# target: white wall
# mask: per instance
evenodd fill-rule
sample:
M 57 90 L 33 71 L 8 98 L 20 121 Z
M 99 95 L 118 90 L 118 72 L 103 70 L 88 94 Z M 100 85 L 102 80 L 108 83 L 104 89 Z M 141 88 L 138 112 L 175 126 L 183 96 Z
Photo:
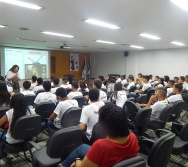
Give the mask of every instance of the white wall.
M 91 77 L 97 78 L 100 75 L 106 76 L 108 74 L 119 74 L 121 75 L 126 74 L 125 68 L 126 62 L 126 58 L 124 56 L 124 52 L 109 52 L 107 53 L 91 53 Z
M 153 76 L 158 75 L 162 77 L 165 75 L 169 75 L 171 78 L 175 76 L 179 76 L 184 75 L 182 76 L 188 75 L 188 48 L 182 48 L 180 49 L 170 49 L 141 51 L 130 51 L 128 57 L 126 57 L 126 73 L 127 75 L 132 74 L 135 76 L 140 72 L 143 74 L 152 74 Z

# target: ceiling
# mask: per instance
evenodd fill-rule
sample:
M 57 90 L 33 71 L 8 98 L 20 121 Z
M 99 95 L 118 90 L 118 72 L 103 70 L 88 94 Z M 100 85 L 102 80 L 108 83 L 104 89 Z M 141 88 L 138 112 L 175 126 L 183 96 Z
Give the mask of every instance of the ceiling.
M 146 50 L 153 49 L 175 48 L 179 48 L 179 46 L 173 45 L 169 42 L 176 40 L 186 44 L 184 47 L 188 46 L 188 35 L 187 31 L 188 27 L 188 12 L 185 11 L 176 6 L 168 0 L 87 0 L 28 0 L 24 0 L 43 7 L 44 9 L 38 11 L 7 4 L 0 2 L 0 25 L 7 25 L 7 28 L 0 28 L 0 46 L 8 46 L 32 48 L 52 50 L 57 49 L 65 42 L 72 47 L 73 51 L 88 52 L 99 52 L 118 51 L 139 50 L 128 47 L 130 45 L 136 45 L 143 46 Z M 121 27 L 121 29 L 115 30 L 105 28 L 89 24 L 82 21 L 89 18 L 95 19 L 114 24 Z M 40 33 L 42 31 L 48 31 L 72 35 L 76 38 L 69 38 L 47 35 Z M 140 33 L 147 33 L 159 36 L 163 39 L 157 41 L 144 38 L 139 36 Z M 97 39 L 116 42 L 118 45 L 110 45 L 95 42 Z M 25 27 L 30 29 L 28 31 L 20 30 L 19 27 Z M 27 39 L 26 40 L 16 39 L 17 38 Z

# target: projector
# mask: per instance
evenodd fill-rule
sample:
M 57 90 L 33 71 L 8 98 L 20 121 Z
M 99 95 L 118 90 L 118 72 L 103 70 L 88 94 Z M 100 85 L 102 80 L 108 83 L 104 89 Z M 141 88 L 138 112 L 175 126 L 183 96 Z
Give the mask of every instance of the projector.
M 64 46 L 60 46 L 60 49 L 71 49 L 71 47 L 69 46 L 62 45 Z

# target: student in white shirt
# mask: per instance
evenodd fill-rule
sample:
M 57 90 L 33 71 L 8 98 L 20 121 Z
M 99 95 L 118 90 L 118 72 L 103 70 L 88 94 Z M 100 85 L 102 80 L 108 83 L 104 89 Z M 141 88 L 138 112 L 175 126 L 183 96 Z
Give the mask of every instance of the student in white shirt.
M 151 87 L 151 84 L 149 82 L 149 76 L 148 75 L 144 75 L 143 77 L 143 81 L 144 83 L 142 89 L 138 90 L 135 91 L 135 93 L 143 94 L 145 91 Z
M 35 96 L 35 93 L 34 92 L 29 90 L 29 89 L 31 86 L 31 82 L 29 81 L 24 81 L 23 83 L 23 87 L 24 89 L 21 93 L 24 95 L 31 95 Z
M 155 76 L 155 78 L 154 82 L 151 83 L 152 86 L 156 86 L 158 84 L 160 76 L 159 78 L 159 76 Z
M 150 120 L 157 120 L 159 117 L 164 108 L 167 106 L 168 102 L 166 99 L 166 94 L 167 92 L 165 88 L 158 88 L 156 92 L 156 95 L 152 95 L 149 100 L 147 104 L 142 104 L 139 106 L 146 107 L 151 107 L 152 109 L 152 111 Z M 151 105 L 153 101 L 156 101 L 154 100 L 158 100 L 157 102 L 152 105 Z
M 51 88 L 51 93 L 55 93 L 56 91 L 59 87 L 59 82 L 60 82 L 59 78 L 54 78 L 53 81 L 53 88 Z
M 116 78 L 116 83 L 121 82 L 121 77 L 120 79 L 118 75 L 116 75 L 115 80 Z
M 103 84 L 104 80 L 104 76 L 100 75 L 99 77 L 98 75 L 98 79 L 102 81 L 102 85 L 101 88 L 106 89 L 106 86 Z
M 0 119 L 0 127 L 6 123 L 7 122 L 9 122 L 9 127 L 7 132 L 5 136 L 4 134 L 2 137 L 2 132 L 0 132 L 1 139 L 11 144 L 22 142 L 21 140 L 17 140 L 11 137 L 11 131 L 15 125 L 15 122 L 21 117 L 26 115 L 35 114 L 34 110 L 31 110 L 27 108 L 27 102 L 23 94 L 19 93 L 16 93 L 16 94 L 12 96 L 10 104 L 11 108 L 11 109 L 7 111 L 5 115 Z
M 101 106 L 102 107 L 104 105 L 104 101 L 100 107 L 98 104 L 97 104 L 99 100 L 99 90 L 97 89 L 91 89 L 89 92 L 89 94 L 90 104 L 84 107 L 82 110 L 80 121 L 79 127 L 81 131 L 86 129 L 86 131 L 90 136 L 87 137 L 84 133 L 82 139 L 83 144 L 84 143 L 89 143 L 89 140 L 91 136 L 93 127 L 98 121 L 98 117 L 99 117 L 98 113 Z
M 5 80 L 6 79 L 2 76 L 0 76 L 0 82 L 6 83 L 5 84 L 9 93 L 11 93 L 13 90 L 11 86 L 9 86 Z
M 52 89 L 54 86 L 53 81 L 56 77 L 55 76 L 51 76 L 51 78 L 50 78 Z
M 150 80 L 149 78 L 149 83 L 152 83 L 153 81 L 153 75 L 150 74 L 149 76 Z
M 170 79 L 168 75 L 165 75 L 164 78 L 164 86 L 167 87 L 168 86 L 168 82 Z
M 179 79 L 180 78 L 175 76 L 174 79 L 175 84 L 178 83 Z
M 141 78 L 142 77 L 142 73 L 138 73 L 138 78 Z
M 127 91 L 133 86 L 135 86 L 134 79 L 134 77 L 133 76 L 129 76 L 127 80 L 128 80 L 129 84 L 126 89 Z
M 51 120 L 49 121 L 48 122 L 49 126 L 54 129 L 58 129 L 62 128 L 61 125 L 61 119 L 64 113 L 69 109 L 73 107 L 78 107 L 78 102 L 76 100 L 72 99 L 72 100 L 67 97 L 67 94 L 65 89 L 63 88 L 58 88 L 56 91 L 56 95 L 59 102 L 56 108 L 49 118 Z
M 125 75 L 122 75 L 121 78 L 121 83 L 123 87 L 127 82 L 126 77 L 125 79 Z
M 33 90 L 35 93 L 39 90 L 44 89 L 43 86 L 43 79 L 41 78 L 37 78 L 37 84 L 34 88 Z
M 0 107 L 6 107 L 10 105 L 10 95 L 7 89 L 6 83 L 2 81 L 0 83 Z
M 80 80 L 78 84 L 79 88 L 78 87 L 78 91 L 83 92 L 89 92 L 89 89 L 88 89 L 84 80 Z
M 173 94 L 173 87 L 175 83 L 174 80 L 169 80 L 168 83 L 167 94 L 167 98 L 172 92 Z
M 178 83 L 176 84 L 174 84 L 173 89 L 173 93 L 174 91 L 175 95 L 173 95 L 167 98 L 167 100 L 169 103 L 173 103 L 180 100 L 183 100 L 181 93 L 181 92 L 183 88 L 182 84 Z
M 188 89 L 188 75 L 186 75 L 185 78 L 186 86 L 187 91 Z
M 159 84 L 155 86 L 154 89 L 157 90 L 158 88 L 162 88 L 165 87 L 164 80 L 163 78 L 159 78 L 158 83 Z
M 135 83 L 135 84 L 138 90 L 139 88 L 140 90 L 141 85 L 142 87 L 143 82 L 141 78 L 136 78 Z
M 37 77 L 36 76 L 32 76 L 31 81 L 31 88 L 30 86 L 29 90 L 33 91 L 34 87 L 37 86 Z
M 186 89 L 187 84 L 185 80 L 185 77 L 184 76 L 180 76 L 178 83 L 181 83 L 183 85 L 183 89 Z
M 17 65 L 13 65 L 12 68 L 11 67 L 7 74 L 6 78 L 6 82 L 7 81 L 12 83 L 12 80 L 16 79 L 20 81 L 21 80 L 18 72 L 19 70 L 19 66 Z
M 63 77 L 62 80 L 62 85 L 59 86 L 65 89 L 72 89 L 72 88 L 71 84 L 68 84 L 68 78 L 67 77 Z
M 113 101 L 115 101 L 116 105 L 122 108 L 123 108 L 123 106 L 127 99 L 126 91 L 122 89 L 122 87 L 121 83 L 116 83 L 114 87 L 114 92 L 112 98 Z
M 70 99 L 72 99 L 77 96 L 83 96 L 83 94 L 82 93 L 78 91 L 78 82 L 73 82 L 72 85 L 72 92 L 71 92 L 66 96 Z
M 96 89 L 98 89 L 100 93 L 99 96 L 99 101 L 103 100 L 101 101 L 105 102 L 107 101 L 107 96 L 105 92 L 101 90 L 102 82 L 101 80 L 95 79 L 93 84 L 93 88 Z
M 45 81 L 44 80 L 43 85 L 45 92 L 39 93 L 35 99 L 34 102 L 33 108 L 36 108 L 36 106 L 44 102 L 53 102 L 55 105 L 57 101 L 56 95 L 51 93 L 50 90 L 51 92 L 51 82 L 49 81 Z

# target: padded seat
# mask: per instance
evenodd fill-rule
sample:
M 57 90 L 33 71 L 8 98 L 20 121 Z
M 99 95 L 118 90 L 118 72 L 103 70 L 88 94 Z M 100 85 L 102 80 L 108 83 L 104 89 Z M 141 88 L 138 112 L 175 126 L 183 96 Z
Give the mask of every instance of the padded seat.
M 187 150 L 188 148 L 188 142 L 183 141 L 179 138 L 181 137 L 176 136 L 175 141 L 173 147 L 172 153 L 175 155 L 179 155 L 183 153 L 188 152 Z

